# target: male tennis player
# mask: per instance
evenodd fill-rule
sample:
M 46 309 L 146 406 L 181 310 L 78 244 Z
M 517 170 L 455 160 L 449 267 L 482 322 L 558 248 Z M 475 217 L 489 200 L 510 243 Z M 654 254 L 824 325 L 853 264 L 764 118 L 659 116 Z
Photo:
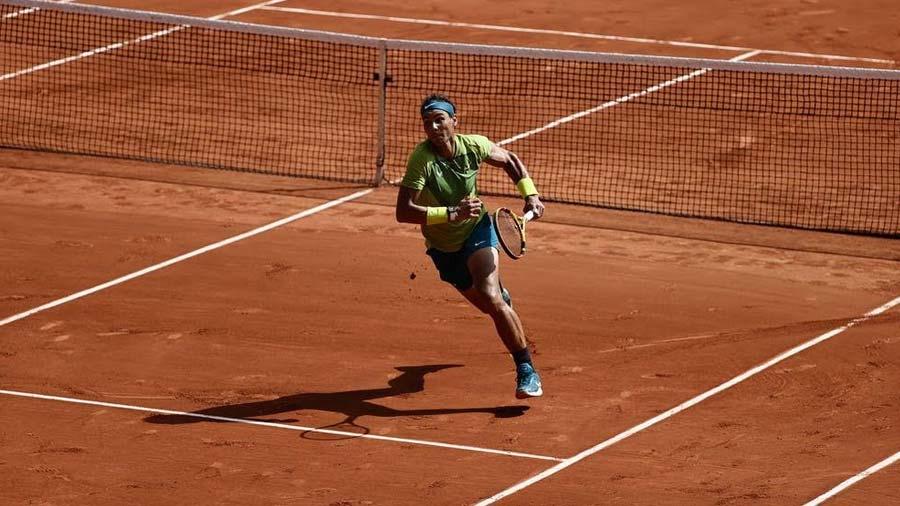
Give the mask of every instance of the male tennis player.
M 526 200 L 523 212 L 534 211 L 536 220 L 544 214 L 544 208 L 534 184 L 522 162 L 516 155 L 494 144 L 484 136 L 457 134 L 458 119 L 455 105 L 444 95 L 430 95 L 421 103 L 420 113 L 427 139 L 416 146 L 409 158 L 406 173 L 401 183 L 396 206 L 396 217 L 399 222 L 420 224 L 428 248 L 426 252 L 432 259 L 443 281 L 450 283 L 474 306 L 492 318 L 499 336 L 515 361 L 517 373 L 516 398 L 539 397 L 543 393 L 540 378 L 533 365 L 522 324 L 518 315 L 514 310 L 508 293 L 500 284 L 498 241 L 492 221 L 477 194 L 476 180 L 481 162 L 504 169 Z

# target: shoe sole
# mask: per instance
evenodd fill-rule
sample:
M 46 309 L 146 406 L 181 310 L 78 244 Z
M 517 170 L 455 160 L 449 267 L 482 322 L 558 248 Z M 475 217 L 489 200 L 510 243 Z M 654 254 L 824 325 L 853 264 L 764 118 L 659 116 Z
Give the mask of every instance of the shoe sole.
M 538 397 L 542 396 L 543 392 L 541 388 L 535 393 L 529 393 L 525 391 L 517 390 L 516 393 L 516 399 L 522 399 Z

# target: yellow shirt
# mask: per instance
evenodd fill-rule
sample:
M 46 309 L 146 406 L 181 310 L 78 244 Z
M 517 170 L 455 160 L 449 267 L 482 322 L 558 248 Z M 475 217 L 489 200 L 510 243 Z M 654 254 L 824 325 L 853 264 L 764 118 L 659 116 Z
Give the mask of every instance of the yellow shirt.
M 464 197 L 477 196 L 477 176 L 481 162 L 489 156 L 492 148 L 492 142 L 483 135 L 454 134 L 455 149 L 453 159 L 446 159 L 435 153 L 429 141 L 425 141 L 416 146 L 409 158 L 406 173 L 401 182 L 402 186 L 421 192 L 415 204 L 428 207 L 447 206 L 456 206 Z M 479 217 L 456 222 L 422 226 L 422 232 L 426 240 L 426 245 L 447 252 L 458 251 L 485 213 L 483 208 Z

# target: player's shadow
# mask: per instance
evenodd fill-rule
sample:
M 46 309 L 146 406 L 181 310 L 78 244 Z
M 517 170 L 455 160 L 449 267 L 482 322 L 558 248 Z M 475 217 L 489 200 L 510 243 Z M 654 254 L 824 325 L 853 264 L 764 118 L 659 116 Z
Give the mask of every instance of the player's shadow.
M 345 415 L 346 419 L 329 427 L 348 425 L 363 429 L 366 434 L 369 430 L 356 424 L 357 419 L 364 416 L 383 417 L 397 417 L 481 413 L 490 414 L 497 418 L 506 418 L 522 416 L 529 406 L 508 406 L 418 409 L 397 409 L 375 404 L 373 400 L 412 394 L 423 391 L 427 374 L 454 367 L 462 367 L 458 364 L 433 365 L 396 367 L 402 374 L 388 381 L 388 387 L 382 388 L 321 393 L 302 393 L 280 397 L 276 399 L 211 407 L 183 415 L 157 414 L 144 418 L 147 422 L 161 424 L 182 424 L 202 422 L 229 422 L 236 419 L 278 423 L 296 422 L 296 419 L 257 418 L 305 410 L 329 411 Z

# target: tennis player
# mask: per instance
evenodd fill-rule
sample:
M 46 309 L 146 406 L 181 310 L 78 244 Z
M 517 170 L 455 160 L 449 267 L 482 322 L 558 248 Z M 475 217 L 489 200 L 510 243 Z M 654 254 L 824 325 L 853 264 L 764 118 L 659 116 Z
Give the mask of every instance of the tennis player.
M 443 281 L 450 283 L 474 306 L 492 318 L 498 334 L 513 358 L 517 372 L 516 398 L 539 397 L 543 393 L 540 378 L 534 367 L 520 318 L 513 308 L 509 294 L 500 283 L 498 240 L 492 221 L 478 195 L 476 182 L 481 162 L 503 168 L 525 199 L 524 212 L 533 211 L 537 220 L 544 214 L 544 208 L 534 184 L 522 162 L 517 156 L 480 135 L 456 134 L 458 123 L 456 106 L 444 95 L 430 95 L 421 103 L 420 112 L 427 139 L 415 147 L 408 160 L 407 169 L 398 193 L 396 215 L 398 222 L 419 224 L 426 241 L 427 253 L 432 259 Z

